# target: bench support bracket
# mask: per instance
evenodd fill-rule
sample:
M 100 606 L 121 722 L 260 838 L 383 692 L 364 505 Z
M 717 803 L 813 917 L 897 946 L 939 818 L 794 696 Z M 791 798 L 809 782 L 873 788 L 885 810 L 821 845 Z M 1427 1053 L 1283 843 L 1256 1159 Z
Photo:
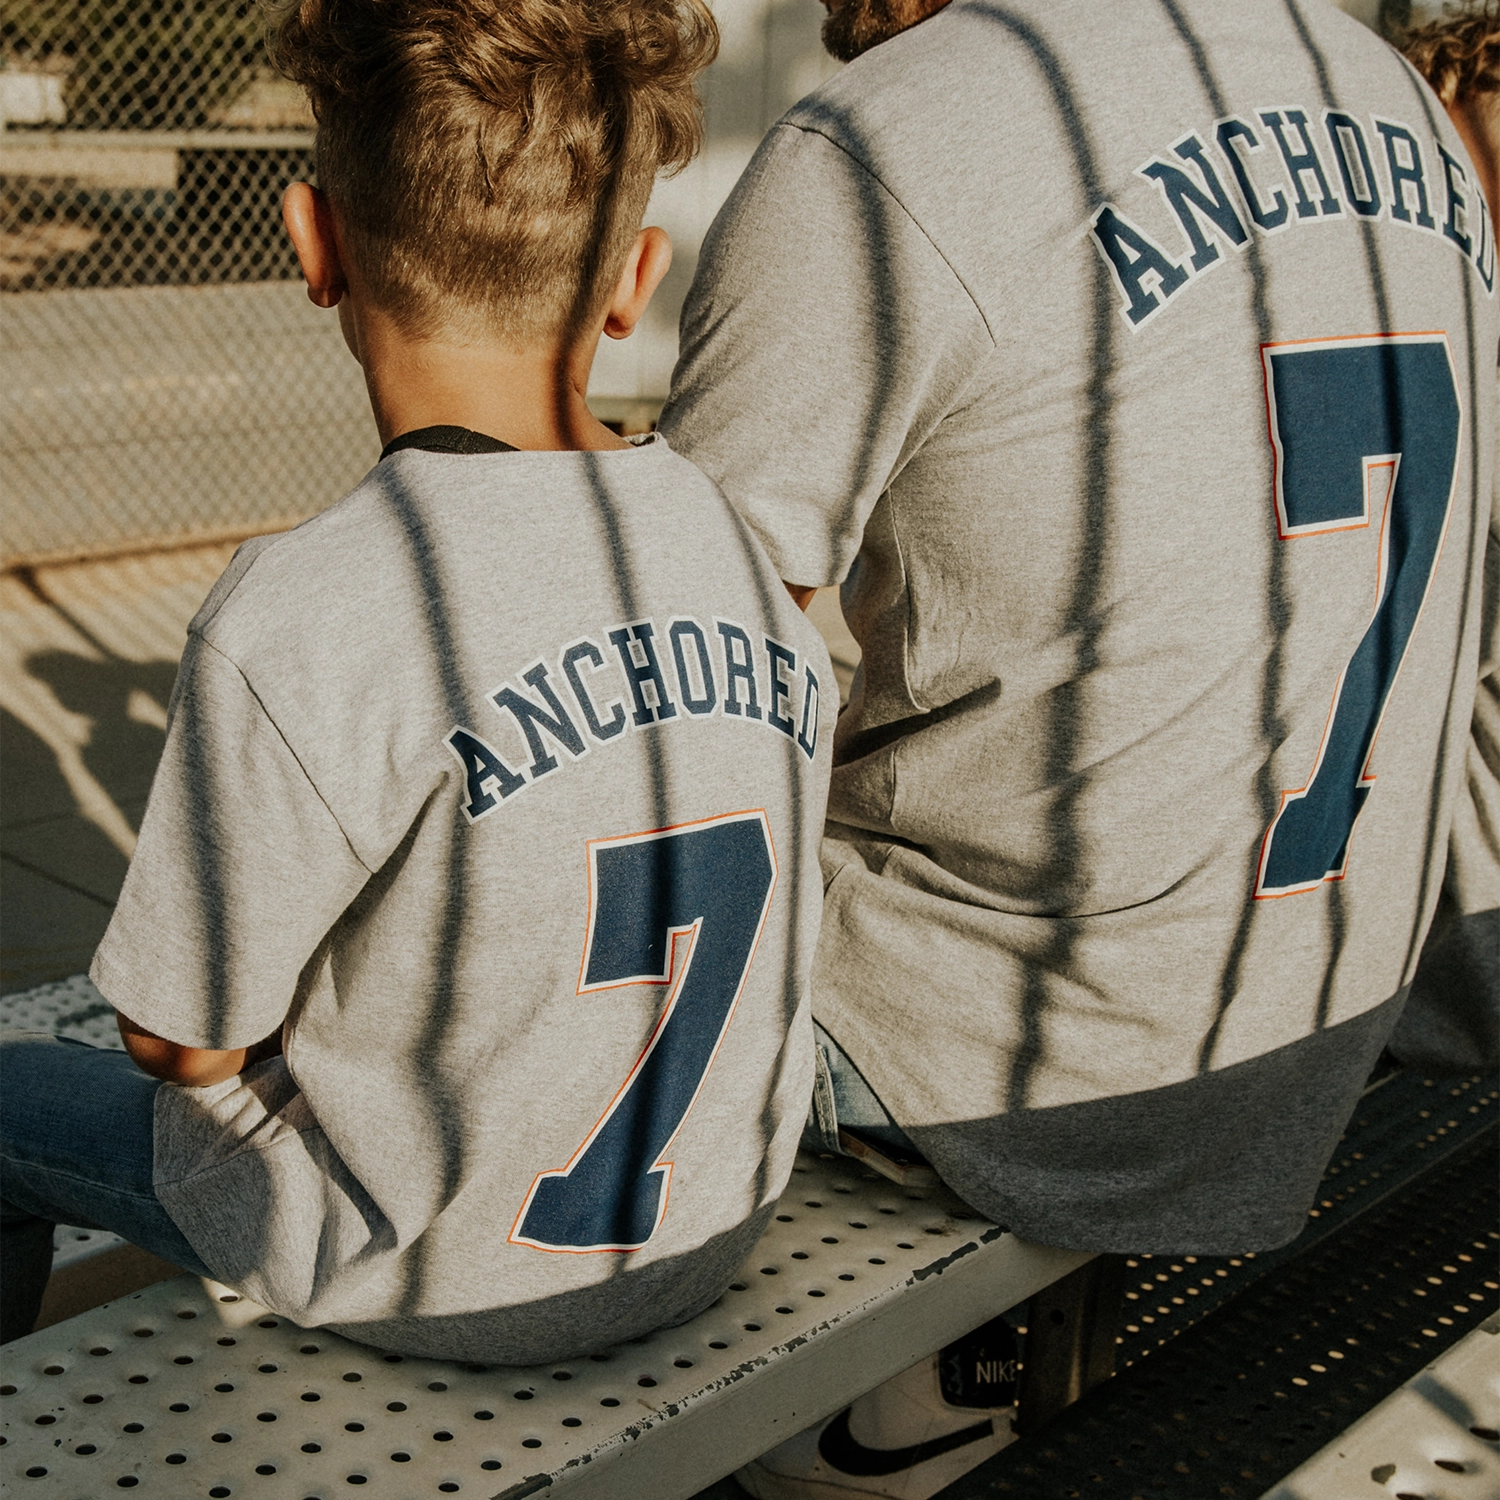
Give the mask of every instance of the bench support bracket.
M 1028 1313 L 1016 1428 L 1022 1436 L 1038 1431 L 1075 1400 L 1114 1374 L 1116 1342 L 1125 1281 L 1124 1257 L 1101 1254 L 1033 1296 Z

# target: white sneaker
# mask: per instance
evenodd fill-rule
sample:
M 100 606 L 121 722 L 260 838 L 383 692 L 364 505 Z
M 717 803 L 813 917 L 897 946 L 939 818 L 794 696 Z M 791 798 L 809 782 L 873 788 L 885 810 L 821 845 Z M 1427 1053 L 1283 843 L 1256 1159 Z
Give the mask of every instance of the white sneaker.
M 756 1500 L 834 1500 L 850 1496 L 877 1496 L 889 1500 L 926 1500 L 1014 1440 L 1013 1422 L 1017 1370 L 1015 1334 L 1002 1319 L 996 1319 L 856 1400 L 855 1404 L 788 1440 L 735 1473 L 736 1480 Z

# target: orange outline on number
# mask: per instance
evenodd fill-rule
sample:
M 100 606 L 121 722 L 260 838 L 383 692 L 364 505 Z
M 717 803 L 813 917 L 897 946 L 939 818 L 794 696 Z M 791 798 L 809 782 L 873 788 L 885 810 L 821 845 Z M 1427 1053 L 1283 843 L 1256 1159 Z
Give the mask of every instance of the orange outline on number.
M 1419 606 L 1407 639 L 1407 647 L 1418 629 L 1446 543 L 1458 481 L 1458 455 L 1462 452 L 1465 418 L 1453 356 L 1446 330 L 1426 330 L 1385 334 L 1360 334 L 1270 342 L 1260 345 L 1268 436 L 1273 454 L 1273 501 L 1279 541 L 1365 528 L 1369 526 L 1369 476 L 1372 468 L 1392 464 L 1395 468 L 1383 511 L 1378 547 L 1375 608 L 1365 627 L 1366 634 L 1378 613 L 1387 573 L 1386 531 L 1394 501 L 1401 455 L 1363 455 L 1364 519 L 1347 525 L 1288 530 L 1283 527 L 1282 471 L 1284 455 L 1276 433 L 1268 350 L 1359 343 L 1375 346 L 1403 342 L 1441 343 L 1448 361 L 1458 413 L 1454 466 L 1441 532 Z M 1252 888 L 1252 900 L 1274 900 L 1304 894 L 1345 878 L 1361 809 L 1349 827 L 1342 866 L 1305 885 L 1269 890 L 1260 889 L 1272 837 L 1288 801 L 1304 796 L 1318 776 L 1342 693 L 1352 651 L 1339 673 L 1310 774 L 1302 786 L 1281 791 L 1278 806 L 1262 837 Z M 1403 649 L 1382 704 L 1357 785 L 1372 788 L 1378 777 L 1370 770 L 1388 706 L 1406 661 L 1407 649 Z
M 582 1255 L 608 1253 L 632 1253 L 645 1246 L 664 1220 L 669 1204 L 674 1163 L 664 1158 L 700 1096 L 735 1015 L 757 953 L 779 878 L 779 865 L 765 808 L 751 808 L 679 823 L 632 834 L 587 840 L 585 847 L 588 893 L 584 944 L 576 995 L 581 995 L 637 985 L 670 986 L 667 1002 L 626 1077 L 564 1167 L 536 1173 L 507 1235 L 507 1243 L 552 1254 Z M 521 1238 L 517 1233 L 543 1178 L 568 1175 L 607 1122 L 634 1081 L 673 1014 L 690 966 L 702 917 L 689 926 L 670 929 L 666 975 L 634 977 L 587 986 L 584 979 L 594 934 L 595 879 L 598 865 L 591 853 L 595 846 L 644 842 L 685 828 L 759 818 L 771 863 L 771 877 L 752 945 L 713 1050 L 678 1124 L 647 1172 L 664 1169 L 661 1204 L 650 1235 L 641 1244 L 626 1246 L 559 1247 Z M 690 939 L 679 969 L 677 944 L 684 936 Z

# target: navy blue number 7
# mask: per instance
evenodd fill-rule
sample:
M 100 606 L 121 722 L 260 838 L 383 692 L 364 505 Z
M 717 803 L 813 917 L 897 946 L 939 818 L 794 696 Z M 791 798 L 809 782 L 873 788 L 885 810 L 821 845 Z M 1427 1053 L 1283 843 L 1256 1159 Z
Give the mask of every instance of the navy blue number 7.
M 1439 556 L 1451 505 L 1461 420 L 1457 389 L 1445 334 L 1417 332 L 1266 346 L 1262 349 L 1276 476 L 1279 533 L 1282 540 L 1368 526 L 1378 505 L 1381 529 L 1373 618 L 1337 680 L 1325 733 L 1306 786 L 1283 793 L 1282 804 L 1263 841 L 1255 894 L 1260 899 L 1308 890 L 1344 874 L 1353 828 L 1375 779 L 1368 768 L 1389 695 L 1410 641 Z
M 590 908 L 578 994 L 644 983 L 667 986 L 667 999 L 650 1037 L 617 1094 L 566 1166 L 537 1175 L 509 1236 L 511 1243 L 564 1252 L 629 1251 L 645 1244 L 666 1212 L 672 1164 L 662 1159 L 698 1096 L 744 986 L 767 912 L 776 875 L 774 851 L 765 812 L 754 810 L 626 837 L 589 843 Z

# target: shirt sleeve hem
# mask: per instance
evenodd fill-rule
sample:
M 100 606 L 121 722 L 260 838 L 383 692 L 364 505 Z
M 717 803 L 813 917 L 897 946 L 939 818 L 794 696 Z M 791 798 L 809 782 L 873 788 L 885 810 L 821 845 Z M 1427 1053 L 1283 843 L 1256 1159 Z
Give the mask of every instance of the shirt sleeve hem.
M 178 1046 L 217 1051 L 231 1051 L 250 1046 L 262 1040 L 277 1024 L 262 1030 L 252 1028 L 257 1034 L 240 1037 L 231 1032 L 228 1039 L 210 1039 L 206 1033 L 184 1031 L 172 1015 L 157 1017 L 160 1006 L 146 989 L 136 983 L 130 973 L 115 965 L 100 943 L 87 974 L 107 1002 L 134 1024 Z
M 780 549 L 769 544 L 766 538 L 757 532 L 757 538 L 769 556 L 778 575 L 784 583 L 793 587 L 817 589 L 840 586 L 852 565 L 852 561 L 840 572 L 832 572 L 826 567 L 808 568 L 784 567 Z M 817 576 L 802 576 L 809 573 Z

